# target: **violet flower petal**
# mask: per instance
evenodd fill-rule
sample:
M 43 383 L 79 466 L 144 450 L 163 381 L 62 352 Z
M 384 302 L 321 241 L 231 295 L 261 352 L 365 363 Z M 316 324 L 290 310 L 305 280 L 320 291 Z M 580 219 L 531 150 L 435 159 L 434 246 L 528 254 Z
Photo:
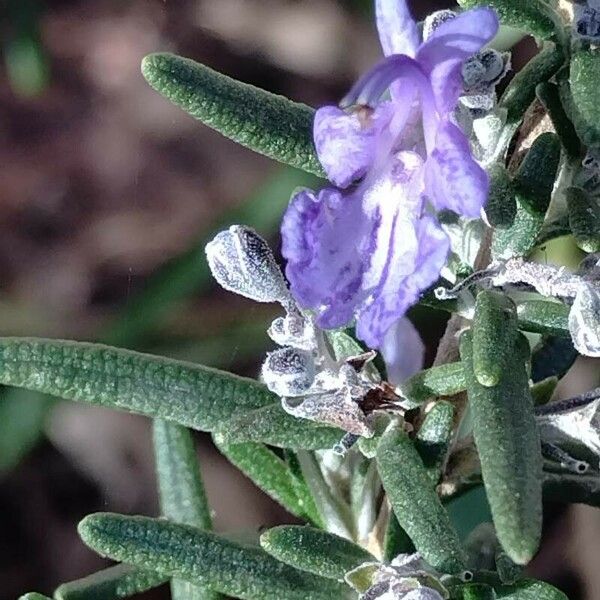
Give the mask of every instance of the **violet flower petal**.
M 445 122 L 440 127 L 437 134 L 435 148 L 427 161 L 425 179 L 428 196 L 437 210 L 449 209 L 463 216 L 477 219 L 487 199 L 489 187 L 489 179 L 484 169 L 473 159 L 468 141 L 462 131 L 456 126 L 449 122 Z
M 425 347 L 418 331 L 408 318 L 403 317 L 391 326 L 385 335 L 380 349 L 386 366 L 387 380 L 396 386 L 423 368 L 425 351 Z
M 420 43 L 420 35 L 417 26 L 410 13 L 406 0 L 376 0 L 375 5 L 377 27 L 383 50 L 385 55 L 402 54 L 414 57 Z
M 322 311 L 317 322 L 325 328 L 333 328 L 345 325 L 352 320 L 360 288 L 366 260 L 372 250 L 364 246 L 368 239 L 367 231 L 371 224 L 364 216 L 360 195 L 345 194 L 334 188 L 325 188 L 316 194 L 310 190 L 303 190 L 294 196 L 284 216 L 282 224 L 282 254 L 287 261 L 286 274 L 296 299 L 303 307 Z
M 370 114 L 348 113 L 336 107 L 330 106 L 319 109 L 315 116 L 313 131 L 317 153 L 330 181 L 340 188 L 346 188 L 354 181 L 365 175 L 373 163 L 376 150 L 377 139 L 381 132 L 389 123 L 393 115 L 393 106 L 389 103 L 382 103 Z
M 453 110 L 462 91 L 462 82 L 461 69 L 464 61 L 480 50 L 495 37 L 499 27 L 499 23 L 495 11 L 485 8 L 480 8 L 467 11 L 450 20 L 446 21 L 435 30 L 430 37 L 418 50 L 416 59 L 425 71 L 429 74 L 439 113 L 443 116 L 449 113 Z

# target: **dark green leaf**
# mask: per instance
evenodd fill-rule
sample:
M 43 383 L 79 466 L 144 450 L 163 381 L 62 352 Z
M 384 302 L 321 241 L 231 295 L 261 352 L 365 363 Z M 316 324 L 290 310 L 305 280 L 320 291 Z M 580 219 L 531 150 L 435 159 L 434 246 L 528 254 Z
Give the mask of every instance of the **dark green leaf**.
M 367 562 L 375 562 L 376 558 L 359 546 L 343 538 L 312 527 L 298 526 L 278 526 L 262 534 L 260 541 L 263 548 L 270 554 L 279 560 L 296 568 L 329 578 L 343 581 L 345 573 Z
M 414 546 L 409 536 L 403 529 L 393 511 L 391 511 L 384 539 L 384 560 L 388 562 L 400 554 L 412 554 L 415 550 Z
M 129 517 L 105 513 L 87 516 L 79 525 L 79 533 L 84 542 L 102 555 L 126 562 L 140 568 L 151 568 L 170 576 L 186 580 L 193 584 L 206 585 L 225 594 L 248 600 L 325 600 L 350 597 L 348 588 L 333 581 L 300 571 L 279 562 L 261 549 L 238 544 L 211 533 L 188 526 L 146 517 Z
M 323 170 L 317 158 L 313 143 L 312 129 L 314 109 L 230 78 L 192 60 L 166 53 L 148 55 L 142 62 L 142 73 L 151 86 L 195 118 L 240 144 L 276 160 L 318 175 L 323 175 Z
M 433 367 L 422 371 L 413 376 L 401 384 L 399 388 L 401 395 L 415 405 L 421 404 L 432 397 L 451 396 L 465 390 L 466 386 L 462 364 L 459 362 L 455 362 Z
M 473 366 L 473 348 L 471 332 L 466 332 L 461 337 L 460 350 L 465 370 L 468 388 L 467 392 L 473 420 L 473 432 L 480 458 L 483 478 L 499 541 L 512 560 L 519 564 L 526 564 L 537 551 L 541 535 L 542 515 L 541 495 L 542 479 L 542 465 L 539 433 L 535 419 L 524 358 L 521 351 L 516 347 L 499 384 L 494 387 L 483 387 L 475 377 Z
M 485 207 L 485 211 L 488 221 L 492 227 L 496 227 L 504 229 L 512 226 L 517 212 L 517 206 L 515 196 L 515 191 L 513 187 L 512 182 L 504 166 L 499 164 L 494 164 L 488 170 L 490 178 L 490 189 L 487 202 Z
M 465 569 L 465 557 L 456 533 L 452 527 L 450 520 L 435 491 L 428 473 L 412 442 L 404 432 L 393 428 L 383 436 L 377 452 L 377 462 L 381 478 L 385 489 L 401 527 L 408 533 L 417 550 L 428 563 L 444 573 L 456 573 Z
M 600 205 L 597 198 L 591 196 L 585 190 L 576 187 L 572 187 L 566 190 L 570 226 L 578 246 L 586 252 L 591 253 L 600 252 Z
M 221 434 L 214 434 L 213 438 L 217 447 L 226 457 L 261 489 L 290 512 L 298 517 L 310 520 L 316 524 L 321 524 L 321 519 L 316 509 L 311 495 L 304 481 L 295 475 L 288 465 L 272 451 L 263 444 L 253 442 L 227 443 Z
M 36 592 L 30 592 L 20 596 L 18 600 L 52 600 L 52 599 Z
M 228 422 L 234 414 L 255 409 L 273 403 L 276 398 L 261 384 L 253 380 L 198 365 L 90 343 L 29 338 L 0 338 L 0 383 L 46 393 L 60 397 L 171 420 L 198 430 L 212 430 Z
M 513 256 L 526 256 L 535 246 L 537 238 L 542 228 L 552 195 L 561 154 L 561 145 L 558 136 L 553 133 L 543 133 L 535 141 L 523 161 L 513 182 L 517 193 L 517 213 L 512 227 L 494 232 L 492 251 L 494 258 L 507 258 Z
M 477 295 L 473 325 L 473 370 L 478 383 L 487 387 L 497 386 L 505 372 L 507 363 L 513 354 L 517 333 L 517 318 L 516 307 L 511 299 L 505 295 L 497 292 L 484 290 Z
M 433 484 L 437 484 L 441 474 L 441 470 L 449 448 L 452 437 L 454 417 L 454 406 L 450 403 L 443 400 L 434 404 L 426 415 L 416 435 L 415 446 L 421 457 L 426 468 L 430 474 Z
M 159 586 L 168 581 L 168 577 L 151 570 L 145 570 L 127 565 L 116 565 L 90 575 L 81 579 L 66 583 L 58 587 L 54 593 L 55 600 L 116 600 L 129 597 L 146 591 Z
M 558 86 L 550 82 L 544 82 L 537 86 L 536 91 L 537 96 L 546 109 L 553 123 L 555 130 L 561 141 L 564 149 L 569 159 L 577 159 L 581 154 L 581 145 L 573 124 L 567 115 L 562 103 Z
M 539 345 L 535 349 L 532 354 L 531 367 L 531 377 L 534 382 L 538 382 L 550 377 L 562 378 L 571 367 L 579 355 L 575 349 L 571 338 L 563 334 L 562 336 L 547 336 L 542 338 Z
M 558 16 L 547 3 L 542 0 L 501 0 L 457 0 L 460 6 L 467 9 L 483 6 L 488 6 L 495 9 L 503 25 L 507 25 L 529 33 L 537 37 L 548 39 L 554 35 L 559 22 Z

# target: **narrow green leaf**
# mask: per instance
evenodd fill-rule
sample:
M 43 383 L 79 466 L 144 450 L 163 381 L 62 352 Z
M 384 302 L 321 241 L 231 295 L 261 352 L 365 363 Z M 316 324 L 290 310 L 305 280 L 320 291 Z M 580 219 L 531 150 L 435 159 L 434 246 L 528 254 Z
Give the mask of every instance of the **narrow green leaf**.
M 298 569 L 328 578 L 344 581 L 344 574 L 366 562 L 373 562 L 377 560 L 371 554 L 356 544 L 338 536 L 315 528 L 302 526 L 281 526 L 270 529 L 260 537 L 261 546 L 270 554 L 279 560 Z
M 494 8 L 503 24 L 529 33 L 537 37 L 548 39 L 554 35 L 558 26 L 559 18 L 549 5 L 542 0 L 501 0 L 458 0 L 458 4 L 463 8 L 468 9 L 484 6 L 488 6 Z
M 519 328 L 528 332 L 569 337 L 568 321 L 569 307 L 564 304 L 557 302 L 545 300 L 532 300 L 521 302 L 517 305 L 517 312 L 519 320 Z
M 481 462 L 482 474 L 499 541 L 510 558 L 519 564 L 526 564 L 537 551 L 541 535 L 542 515 L 541 495 L 542 479 L 542 464 L 539 434 L 535 418 L 524 359 L 516 344 L 512 360 L 508 362 L 500 383 L 494 387 L 482 387 L 475 376 L 473 364 L 473 345 L 471 332 L 466 332 L 461 336 L 460 349 L 468 386 L 468 396 L 473 419 L 473 432 Z
M 174 521 L 208 530 L 212 529 L 212 519 L 207 500 L 192 436 L 188 430 L 180 425 L 157 419 L 153 424 L 153 436 L 161 509 L 164 516 Z
M 208 530 L 212 529 L 212 519 L 199 467 L 198 460 L 191 434 L 185 427 L 156 418 L 153 422 L 153 437 L 161 512 L 163 516 L 173 521 Z M 171 593 L 173 600 L 218 600 L 221 596 L 207 588 L 194 585 L 184 580 L 175 579 L 171 580 Z
M 393 512 L 391 512 L 384 538 L 384 560 L 390 562 L 400 554 L 410 554 L 414 552 L 415 548 L 410 538 L 399 523 L 397 518 Z
M 587 146 L 595 146 L 600 144 L 600 108 L 597 101 L 597 95 L 600 84 L 600 53 L 593 49 L 583 49 L 574 53 L 571 59 L 570 72 L 570 90 L 572 101 L 569 106 L 574 125 L 581 140 Z
M 419 405 L 433 397 L 448 396 L 454 395 L 466 389 L 466 385 L 463 368 L 461 362 L 456 362 L 433 367 L 422 371 L 411 377 L 400 385 L 399 388 L 401 395 L 415 405 Z
M 565 61 L 565 56 L 562 48 L 550 46 L 544 49 L 526 64 L 513 78 L 500 99 L 500 107 L 507 110 L 507 124 L 513 125 L 521 122 L 527 109 L 536 98 L 536 89 L 539 84 L 549 80 L 563 65 Z M 528 5 L 520 0 L 514 0 L 523 6 Z
M 36 592 L 30 592 L 20 596 L 18 600 L 52 600 L 52 599 Z
M 490 179 L 490 189 L 487 202 L 485 207 L 485 211 L 488 221 L 492 227 L 496 227 L 504 229 L 512 226 L 514 222 L 517 211 L 517 206 L 515 196 L 515 191 L 513 187 L 512 182 L 505 167 L 500 164 L 495 164 L 490 167 L 488 171 Z
M 232 416 L 228 422 L 221 425 L 219 432 L 226 443 L 237 443 L 251 441 L 259 442 L 278 447 L 311 450 L 332 448 L 345 433 L 341 430 L 326 426 L 304 419 L 292 416 L 285 412 L 279 401 L 267 406 L 251 411 Z
M 523 580 L 511 586 L 503 586 L 496 589 L 497 598 L 504 600 L 568 600 L 567 596 L 562 592 L 556 588 L 544 582 L 532 580 Z
M 544 224 L 537 237 L 535 244 L 536 248 L 542 246 L 548 242 L 558 238 L 566 236 L 571 234 L 568 214 L 561 214 L 551 219 L 548 219 Z
M 78 530 L 83 541 L 100 554 L 143 568 L 151 568 L 170 576 L 180 578 L 195 584 L 206 585 L 225 594 L 248 600 L 327 600 L 347 597 L 345 592 L 348 588 L 333 581 L 300 571 L 279 562 L 261 549 L 238 544 L 211 533 L 188 526 L 146 517 L 129 517 L 106 513 L 99 513 L 86 517 L 79 525 Z
M 290 191 L 299 186 L 316 186 L 318 179 L 301 171 L 290 168 L 283 168 L 233 210 L 226 211 L 209 230 L 202 232 L 200 236 L 186 252 L 174 258 L 152 276 L 139 294 L 134 294 L 102 340 L 111 345 L 128 347 L 139 344 L 140 340 L 159 324 L 175 302 L 194 293 L 206 291 L 213 282 L 212 276 L 205 255 L 205 246 L 219 231 L 233 223 L 242 223 L 254 229 L 266 238 L 279 228 L 282 214 L 289 202 Z
M 151 570 L 146 570 L 121 564 L 100 571 L 83 578 L 63 584 L 56 589 L 54 593 L 55 600 L 116 600 L 132 596 L 162 585 L 168 581 L 168 577 Z
M 310 493 L 304 481 L 296 477 L 288 465 L 264 444 L 252 442 L 232 443 L 226 443 L 223 434 L 213 434 L 213 439 L 220 452 L 267 494 L 291 513 L 301 518 L 309 520 L 316 524 L 321 524 L 321 519 L 317 511 Z
M 226 423 L 236 413 L 255 409 L 272 403 L 276 398 L 265 386 L 253 380 L 198 365 L 101 345 L 80 342 L 27 338 L 0 338 L 0 383 L 46 393 L 67 399 L 105 406 L 169 420 L 200 430 L 212 430 Z
M 436 493 L 423 463 L 412 442 L 404 432 L 397 429 L 389 430 L 382 438 L 377 453 L 377 462 L 383 485 L 400 525 L 409 535 L 417 550 L 429 564 L 444 573 L 457 573 L 465 569 L 465 557 L 457 535 L 452 526 L 449 518 Z
M 142 63 L 142 73 L 152 87 L 195 118 L 236 142 L 266 156 L 317 175 L 323 175 L 323 170 L 317 158 L 313 143 L 312 129 L 314 110 L 306 105 L 293 102 L 285 98 L 230 78 L 192 60 L 167 53 L 160 53 L 146 56 Z
M 433 405 L 425 417 L 416 435 L 415 446 L 421 457 L 434 485 L 439 481 L 443 464 L 451 442 L 454 422 L 454 407 L 450 402 L 440 401 Z
M 498 385 L 505 371 L 507 363 L 514 352 L 514 348 L 517 335 L 517 315 L 515 303 L 505 294 L 484 290 L 477 295 L 473 324 L 473 368 L 476 379 L 481 385 L 489 387 Z
M 517 193 L 517 213 L 512 227 L 494 232 L 492 251 L 494 258 L 507 258 L 513 256 L 526 256 L 535 246 L 536 240 L 542 228 L 550 202 L 561 155 L 561 145 L 558 136 L 553 133 L 542 133 L 535 141 L 523 161 L 513 182 Z
M 574 127 L 567 114 L 562 103 L 558 86 L 550 82 L 545 82 L 538 85 L 536 89 L 536 95 L 546 109 L 554 126 L 555 130 L 561 141 L 567 156 L 571 159 L 576 160 L 581 154 L 581 144 Z
M 575 187 L 570 187 L 566 192 L 570 226 L 578 246 L 586 252 L 591 253 L 600 252 L 600 204 L 597 198 L 591 196 L 585 190 Z

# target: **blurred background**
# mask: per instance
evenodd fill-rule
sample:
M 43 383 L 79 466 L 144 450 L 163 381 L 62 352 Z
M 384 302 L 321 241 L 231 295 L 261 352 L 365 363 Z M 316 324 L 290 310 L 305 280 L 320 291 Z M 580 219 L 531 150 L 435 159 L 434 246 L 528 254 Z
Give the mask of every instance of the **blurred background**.
M 258 305 L 218 290 L 209 277 L 202 246 L 221 225 L 240 221 L 254 226 L 278 248 L 278 222 L 294 187 L 313 183 L 309 176 L 279 165 L 239 147 L 191 119 L 148 87 L 138 69 L 144 55 L 153 51 L 173 51 L 203 62 L 229 75 L 314 106 L 337 101 L 360 73 L 380 57 L 369 0 L 128 0 L 3 0 L 0 4 L 0 328 L 1 335 L 29 335 L 99 341 L 195 361 L 254 376 L 270 343 L 264 331 L 277 312 L 274 307 Z M 61 402 L 17 390 L 1 389 L 0 404 L 0 600 L 12 600 L 29 589 L 49 593 L 58 584 L 101 568 L 106 564 L 83 546 L 76 535 L 76 524 L 86 513 L 101 510 L 154 515 L 158 513 L 149 422 L 136 416 Z M 595 558 L 600 537 L 600 512 L 586 507 L 547 506 L 545 542 L 530 572 L 557 585 L 574 600 L 600 599 L 600 575 Z M 198 450 L 218 530 L 253 530 L 293 520 L 215 453 L 208 436 L 198 436 Z M 432 352 L 444 328 L 445 314 L 412 314 Z M 582 360 L 560 393 L 578 393 L 598 384 L 598 375 Z M 416 17 L 452 3 L 431 1 L 413 2 Z M 518 67 L 536 49 L 531 40 L 520 43 L 514 62 Z M 167 587 L 145 594 L 145 598 L 168 598 Z

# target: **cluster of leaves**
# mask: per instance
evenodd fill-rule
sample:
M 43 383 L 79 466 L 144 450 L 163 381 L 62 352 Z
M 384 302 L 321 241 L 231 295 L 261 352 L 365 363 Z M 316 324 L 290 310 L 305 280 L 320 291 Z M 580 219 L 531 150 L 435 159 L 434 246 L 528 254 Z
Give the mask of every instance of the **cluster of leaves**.
M 254 600 L 356 598 L 361 585 L 349 586 L 344 577 L 362 566 L 416 549 L 433 568 L 450 575 L 445 584 L 450 598 L 564 600 L 564 594 L 545 583 L 523 579 L 519 570 L 536 552 L 541 534 L 543 497 L 599 505 L 599 472 L 583 475 L 544 469 L 534 405 L 547 400 L 575 357 L 568 333 L 569 306 L 530 295 L 517 304 L 501 292 L 483 290 L 478 294 L 474 315 L 460 339 L 460 360 L 424 370 L 403 384 L 401 394 L 414 406 L 411 436 L 401 427 L 382 429 L 373 440 L 362 440 L 346 465 L 343 485 L 320 464 L 321 451 L 336 444 L 344 432 L 287 415 L 276 396 L 261 383 L 215 369 L 103 345 L 56 340 L 0 338 L 0 384 L 145 415 L 154 419 L 154 441 L 163 519 L 94 513 L 78 524 L 83 543 L 121 564 L 58 588 L 53 595 L 58 600 L 121 599 L 170 581 L 174 599 L 217 599 L 226 596 Z M 487 211 L 493 230 L 492 253 L 524 256 L 554 237 L 572 233 L 583 250 L 597 251 L 600 216 L 581 197 L 568 201 L 568 213 L 547 215 L 560 161 L 581 161 L 583 146 L 599 141 L 600 114 L 593 91 L 600 83 L 600 57 L 588 47 L 571 48 L 557 14 L 542 0 L 462 0 L 462 6 L 493 5 L 505 23 L 545 40 L 545 48 L 512 81 L 499 102 L 506 116 L 497 163 L 492 169 L 493 188 Z M 246 147 L 318 177 L 323 175 L 312 142 L 313 109 L 231 79 L 193 61 L 169 54 L 154 54 L 143 60 L 142 73 L 155 89 L 201 121 Z M 265 492 L 308 525 L 276 527 L 264 533 L 256 546 L 211 532 L 211 520 L 189 429 L 210 432 L 219 450 Z M 474 535 L 465 547 L 451 521 L 446 504 L 470 488 L 484 486 L 494 522 L 494 559 L 482 565 Z M 509 144 L 538 96 L 552 119 L 556 132 L 537 137 L 514 177 L 504 167 Z M 439 303 L 427 296 L 422 303 L 451 311 L 457 308 L 452 302 Z M 542 334 L 533 355 L 523 333 Z M 337 343 L 341 350 L 356 343 L 340 331 Z M 467 412 L 469 425 L 466 437 L 455 427 Z M 277 218 L 276 207 L 264 207 L 265 219 Z M 116 341 L 132 333 L 115 332 Z M 200 277 L 206 278 L 206 267 L 199 265 Z M 22 598 L 44 599 L 34 592 Z

